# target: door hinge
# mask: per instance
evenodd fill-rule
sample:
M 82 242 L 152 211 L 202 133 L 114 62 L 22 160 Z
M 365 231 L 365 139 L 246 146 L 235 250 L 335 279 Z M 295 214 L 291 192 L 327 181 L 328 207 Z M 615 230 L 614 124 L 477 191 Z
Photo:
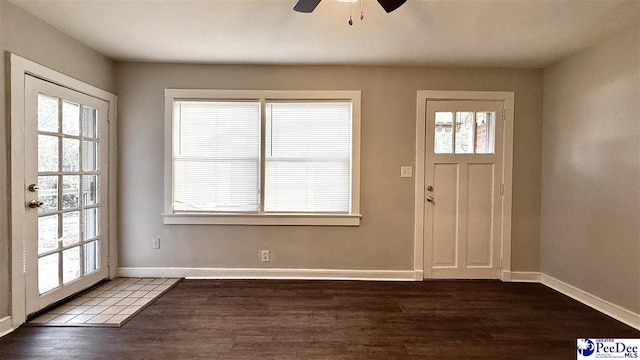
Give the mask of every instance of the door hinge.
M 499 266 L 501 270 L 503 267 L 503 260 L 504 259 L 500 258 L 500 265 Z
M 505 121 L 506 117 L 506 108 L 503 108 L 502 111 L 502 120 Z
M 503 195 L 504 195 L 504 184 L 500 184 L 500 194 Z

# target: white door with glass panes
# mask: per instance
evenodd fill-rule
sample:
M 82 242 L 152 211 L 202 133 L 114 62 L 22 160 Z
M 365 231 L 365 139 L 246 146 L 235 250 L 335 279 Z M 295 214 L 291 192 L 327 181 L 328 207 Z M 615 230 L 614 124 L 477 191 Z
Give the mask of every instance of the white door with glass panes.
M 25 75 L 25 250 L 27 288 L 26 305 L 27 314 L 33 313 L 49 305 L 85 289 L 107 277 L 107 242 L 108 136 L 107 113 L 108 105 L 105 101 L 29 76 Z
M 501 182 L 503 162 L 503 101 L 496 101 L 428 100 L 426 108 L 426 139 L 424 249 L 425 263 L 433 278 L 443 278 L 500 279 L 500 256 Z

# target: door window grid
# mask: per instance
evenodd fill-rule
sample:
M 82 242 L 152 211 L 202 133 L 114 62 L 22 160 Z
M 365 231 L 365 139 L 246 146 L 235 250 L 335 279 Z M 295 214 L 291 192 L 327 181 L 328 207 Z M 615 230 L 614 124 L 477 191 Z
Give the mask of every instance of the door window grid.
M 435 123 L 434 138 L 434 153 L 439 154 L 494 154 L 495 124 L 495 112 L 480 112 L 456 111 L 453 112 L 436 112 L 434 119 Z
M 98 243 L 99 239 L 98 224 L 98 211 L 99 206 L 98 191 L 99 160 L 98 148 L 97 109 L 39 93 L 38 98 L 38 186 L 42 185 L 38 192 L 39 198 L 45 204 L 39 209 L 38 220 L 38 285 L 40 294 L 50 291 L 99 269 Z

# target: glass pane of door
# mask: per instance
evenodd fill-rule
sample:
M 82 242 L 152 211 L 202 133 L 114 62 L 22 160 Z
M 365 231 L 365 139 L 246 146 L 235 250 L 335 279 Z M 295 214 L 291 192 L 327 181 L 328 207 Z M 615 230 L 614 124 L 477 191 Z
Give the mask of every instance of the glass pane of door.
M 435 121 L 434 148 L 434 153 L 438 154 L 442 153 L 444 154 L 448 153 L 452 153 L 453 145 L 452 135 L 453 119 L 453 112 L 435 112 Z
M 474 112 L 456 112 L 455 131 L 455 154 L 465 154 L 474 152 L 473 138 L 474 122 Z
M 38 238 L 38 291 L 40 295 L 59 289 L 101 268 L 99 253 L 101 238 L 99 222 L 100 199 L 97 193 L 100 180 L 100 160 L 98 151 L 101 139 L 98 137 L 99 113 L 97 109 L 59 97 L 55 97 L 39 93 L 37 103 L 38 143 L 37 147 L 38 191 Z
M 475 154 L 493 154 L 495 145 L 494 144 L 495 133 L 494 132 L 495 126 L 494 121 L 495 117 L 495 113 L 491 112 L 476 112 L 476 133 Z

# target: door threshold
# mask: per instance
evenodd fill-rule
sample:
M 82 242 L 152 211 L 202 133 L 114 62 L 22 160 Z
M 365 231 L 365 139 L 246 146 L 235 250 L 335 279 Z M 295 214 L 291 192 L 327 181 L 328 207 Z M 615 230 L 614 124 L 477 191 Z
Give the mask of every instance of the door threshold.
M 80 297 L 85 294 L 97 288 L 110 280 L 107 278 L 105 278 L 88 288 L 80 291 L 60 300 L 53 303 L 49 305 L 42 309 L 28 315 L 27 316 L 27 322 L 32 320 L 48 312 L 53 309 L 65 304 L 66 303 Z

